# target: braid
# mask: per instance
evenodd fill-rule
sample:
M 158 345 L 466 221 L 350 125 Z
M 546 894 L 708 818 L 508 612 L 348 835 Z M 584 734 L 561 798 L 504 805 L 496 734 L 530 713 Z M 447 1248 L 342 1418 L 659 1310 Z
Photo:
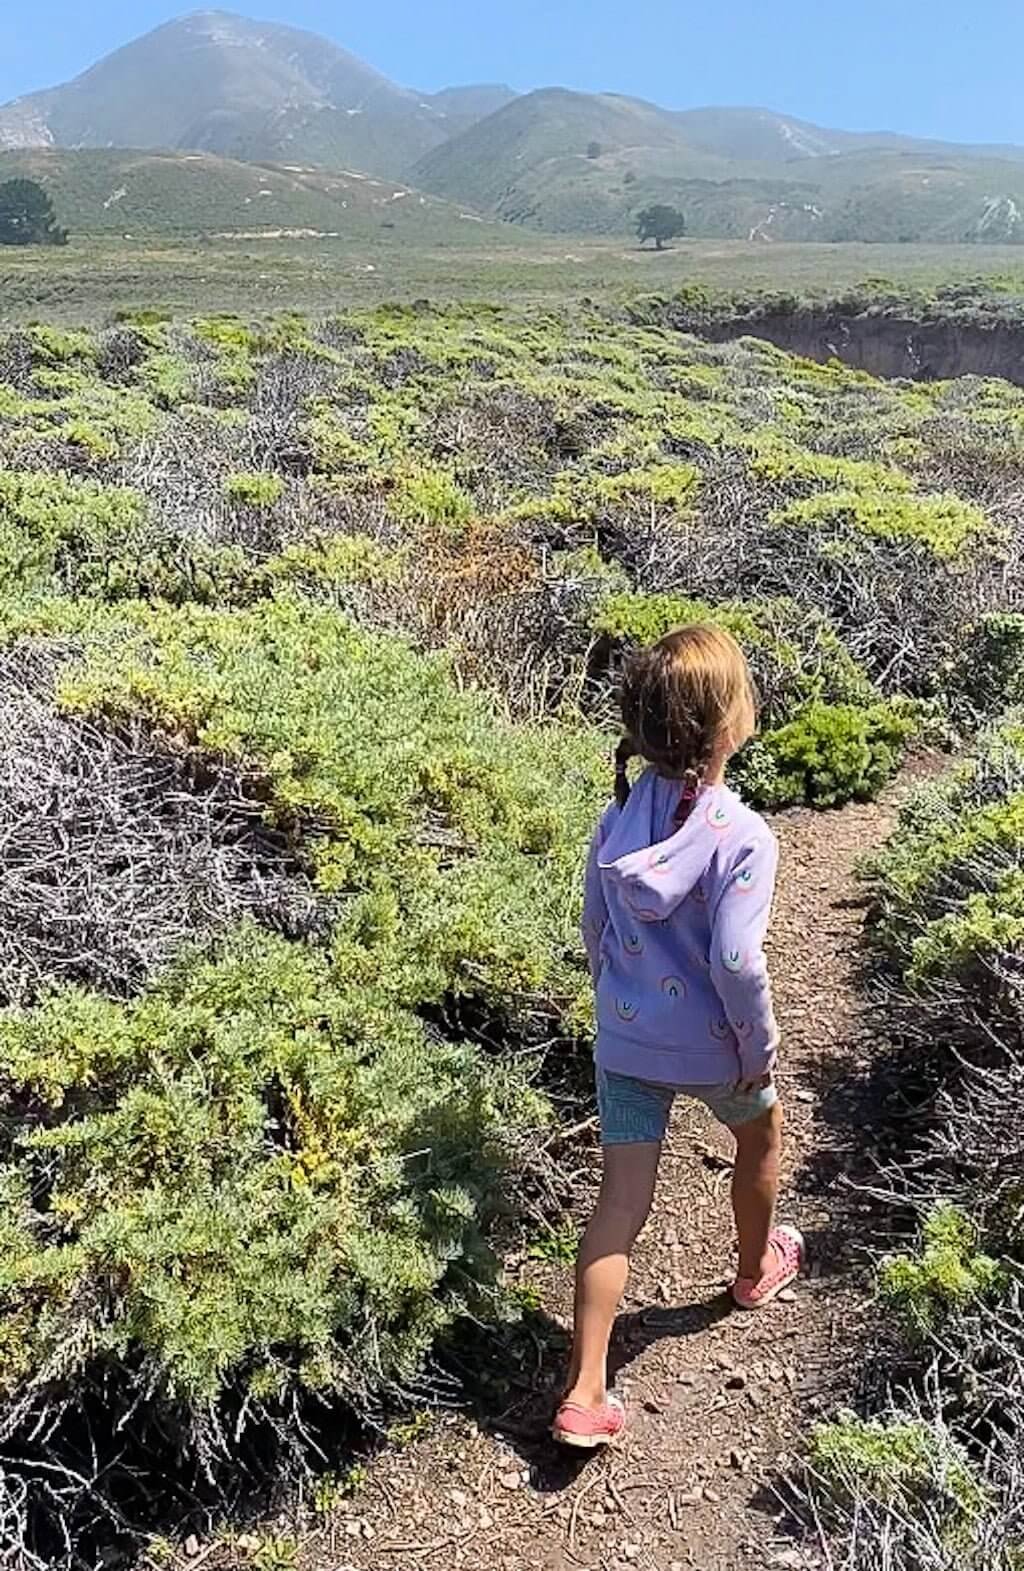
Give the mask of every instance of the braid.
M 625 807 L 630 795 L 631 788 L 628 776 L 628 762 L 638 754 L 633 738 L 626 736 L 619 742 L 615 755 L 615 798 L 620 808 Z
M 717 738 L 717 730 L 713 723 L 707 721 L 696 737 L 692 762 L 682 769 L 681 776 L 683 787 L 674 818 L 677 827 L 682 827 L 689 817 L 694 805 L 704 786 L 705 779 L 711 765 Z

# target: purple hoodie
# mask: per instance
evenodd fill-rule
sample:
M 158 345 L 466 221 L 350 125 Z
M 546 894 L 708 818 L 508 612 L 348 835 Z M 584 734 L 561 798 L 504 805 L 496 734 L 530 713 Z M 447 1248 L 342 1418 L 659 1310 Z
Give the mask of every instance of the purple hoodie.
M 778 858 L 777 843 L 764 821 L 725 786 L 704 788 L 682 828 L 674 823 L 681 787 L 649 768 L 636 783 L 624 808 L 609 807 L 594 838 L 587 869 L 583 931 L 595 985 L 597 1008 L 597 1062 L 606 1070 L 669 1085 L 722 1084 L 760 1076 L 774 1065 L 778 1040 L 763 944 L 770 916 Z

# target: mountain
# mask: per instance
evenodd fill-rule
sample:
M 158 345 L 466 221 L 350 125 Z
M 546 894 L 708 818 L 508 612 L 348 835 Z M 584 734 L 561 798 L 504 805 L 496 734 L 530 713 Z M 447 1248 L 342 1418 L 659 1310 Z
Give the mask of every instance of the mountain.
M 395 240 L 429 244 L 464 233 L 478 244 L 481 222 L 443 201 L 389 181 L 310 168 L 254 165 L 203 153 L 32 148 L 0 152 L 0 181 L 17 177 L 34 178 L 45 186 L 71 235 L 112 233 L 136 236 L 190 234 L 271 236 L 295 232 L 367 240 L 395 230 Z
M 503 108 L 431 151 L 414 166 L 412 176 L 422 187 L 513 221 L 535 221 L 549 227 L 544 193 L 552 187 L 563 193 L 574 187 L 592 192 L 581 197 L 584 202 L 616 176 L 623 177 L 635 166 L 658 172 L 725 177 L 736 171 L 728 161 L 687 146 L 671 113 L 642 101 L 610 94 L 590 95 L 549 87 L 515 98 Z
M 395 177 L 448 135 L 445 110 L 398 86 L 339 47 L 314 34 L 286 26 L 252 21 L 223 11 L 201 11 L 170 22 L 113 53 L 68 84 L 30 95 L 0 109 L 0 148 L 51 145 L 98 148 L 103 146 L 201 150 L 244 159 L 326 164 Z
M 955 144 L 887 131 L 856 132 L 827 128 L 764 108 L 710 107 L 673 112 L 673 117 L 687 143 L 717 156 L 749 162 L 773 163 L 829 157 L 861 151 L 887 151 L 927 157 L 965 157 L 1024 160 L 1024 147 Z
M 552 86 L 520 95 L 502 84 L 476 84 L 423 94 L 399 86 L 337 45 L 310 32 L 210 9 L 173 20 L 111 54 L 71 82 L 0 106 L 0 150 L 114 150 L 104 160 L 53 158 L 42 166 L 71 229 L 167 228 L 209 231 L 250 226 L 329 230 L 352 223 L 357 212 L 379 225 L 379 204 L 404 201 L 411 186 L 451 204 L 455 223 L 462 209 L 553 232 L 628 233 L 642 208 L 659 201 L 680 207 L 692 236 L 803 240 L 1024 241 L 1024 148 L 961 146 L 888 132 L 853 132 L 821 126 L 765 108 L 715 107 L 673 110 L 614 93 L 586 94 Z M 373 194 L 374 178 L 392 183 L 391 191 Z
M 450 87 L 434 94 L 421 95 L 442 117 L 447 138 L 457 135 L 476 123 L 503 108 L 518 96 L 514 90 L 503 84 L 479 84 Z
M 761 109 L 708 109 L 672 112 L 633 99 L 549 89 L 522 96 L 424 155 L 413 169 L 415 183 L 449 200 L 469 203 L 502 219 L 556 232 L 623 232 L 635 226 L 637 212 L 656 201 L 680 207 L 692 236 L 747 239 L 1024 242 L 1024 149 L 1003 148 L 998 159 L 986 148 L 960 147 L 890 134 L 834 131 Z

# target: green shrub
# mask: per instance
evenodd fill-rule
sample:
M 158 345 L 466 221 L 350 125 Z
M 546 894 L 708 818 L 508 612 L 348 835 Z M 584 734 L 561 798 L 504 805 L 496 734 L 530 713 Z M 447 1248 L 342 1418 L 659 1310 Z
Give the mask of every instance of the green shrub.
M 196 396 L 196 381 L 195 368 L 179 355 L 171 352 L 157 352 L 148 356 L 140 369 L 138 378 L 158 409 L 173 410 L 194 400 Z
M 160 327 L 174 320 L 174 312 L 168 308 L 152 306 L 141 306 L 139 307 L 122 307 L 113 311 L 111 319 L 113 323 L 141 327 Z
M 651 595 L 619 591 L 604 599 L 591 623 L 592 631 L 627 646 L 649 645 L 680 625 L 703 622 L 724 628 L 736 638 L 750 661 L 762 703 L 762 719 L 770 727 L 788 719 L 809 701 L 874 705 L 880 696 L 824 617 L 814 615 L 790 600 L 724 602 L 716 604 L 672 594 Z
M 33 1011 L 0 1013 L 0 1094 L 6 1117 L 27 1099 L 50 1110 L 43 1126 L 25 1133 L 3 1177 L 0 1270 L 0 1389 L 9 1399 L 27 1390 L 38 1371 L 59 1364 L 65 1392 L 105 1358 L 144 1360 L 153 1394 L 200 1406 L 241 1383 L 255 1396 L 280 1398 L 294 1382 L 360 1404 L 381 1387 L 410 1380 L 435 1335 L 463 1313 L 494 1313 L 500 1302 L 497 1263 L 487 1241 L 523 1140 L 548 1117 L 542 1103 L 508 1070 L 433 1035 L 364 970 L 353 980 L 340 964 L 301 946 L 243 929 L 218 957 L 181 964 L 167 980 L 132 1004 L 119 1005 L 76 990 L 62 991 Z M 35 1208 L 37 1163 L 49 1172 L 45 1209 Z
M 986 537 L 993 538 L 993 529 L 982 511 L 952 495 L 932 497 L 915 497 L 886 492 L 837 491 L 819 494 L 794 503 L 776 514 L 776 523 L 824 530 L 829 528 L 864 533 L 895 541 L 919 541 L 939 559 L 953 559 Z
M 700 470 L 691 464 L 660 462 L 607 475 L 582 471 L 566 471 L 558 475 L 550 494 L 521 503 L 512 509 L 512 516 L 523 520 L 546 519 L 568 523 L 587 524 L 617 513 L 635 516 L 686 514 L 690 511 L 700 489 L 701 477 Z M 652 444 L 651 437 L 641 436 L 635 439 L 645 452 Z M 611 459 L 623 447 L 620 440 L 605 455 Z M 636 442 L 630 439 L 626 448 L 631 451 Z
M 396 583 L 408 559 L 406 551 L 389 551 L 372 538 L 364 535 L 314 535 L 301 542 L 292 543 L 265 564 L 262 574 L 272 592 L 286 585 L 310 593 L 345 585 L 381 586 Z
M 468 523 L 473 515 L 472 501 L 459 487 L 452 472 L 443 468 L 433 466 L 414 469 L 398 474 L 392 504 L 396 516 L 405 521 L 417 525 L 430 525 L 443 528 L 458 528 Z
M 850 800 L 869 800 L 895 773 L 917 725 L 906 713 L 890 705 L 880 704 L 864 709 L 853 706 L 813 703 L 789 723 L 765 735 L 758 751 L 737 760 L 737 774 L 743 782 L 745 769 L 761 784 L 754 794 L 763 805 L 779 807 L 806 802 L 819 807 L 832 807 Z
M 992 890 L 967 896 L 959 910 L 929 922 L 920 936 L 913 939 L 909 965 L 905 973 L 906 982 L 913 985 L 940 979 L 979 986 L 981 968 L 995 963 L 1004 955 L 1018 952 L 1024 944 L 1024 872 L 1015 870 L 1001 877 Z
M 262 472 L 238 472 L 228 476 L 224 487 L 229 501 L 236 506 L 257 509 L 266 509 L 274 506 L 284 494 L 284 481 L 279 475 Z
M 887 1257 L 879 1267 L 879 1288 L 883 1301 L 899 1314 L 914 1337 L 924 1337 L 940 1329 L 945 1319 L 999 1293 L 1007 1283 L 1005 1273 L 996 1260 L 979 1251 L 978 1230 L 959 1209 L 946 1203 L 934 1209 L 924 1222 L 919 1253 L 913 1256 L 901 1255 Z
M 810 488 L 819 489 L 826 488 L 843 493 L 906 493 L 912 490 L 912 482 L 909 476 L 901 471 L 874 461 L 850 459 L 812 451 L 775 439 L 757 441 L 750 470 L 760 480 L 775 488 L 798 495 Z
M 950 694 L 954 713 L 970 722 L 984 716 L 991 716 L 1024 698 L 1024 615 L 1016 613 L 994 612 L 981 617 L 965 634 L 962 649 L 946 673 L 944 685 Z
M 0 472 L 0 586 L 8 594 L 48 585 L 59 568 L 70 584 L 87 591 L 112 573 L 118 574 L 128 538 L 139 524 L 143 509 L 142 497 L 132 491 L 40 472 Z
M 987 1507 L 987 1493 L 962 1449 L 941 1429 L 920 1419 L 863 1420 L 848 1411 L 831 1423 L 816 1426 L 811 1435 L 809 1458 L 811 1467 L 836 1505 L 846 1511 L 874 1500 L 912 1517 L 925 1508 L 939 1513 L 949 1541 L 962 1540 Z
M 76 329 L 63 329 L 43 324 L 34 324 L 28 331 L 34 358 L 39 365 L 47 367 L 60 367 L 78 364 L 87 364 L 95 360 L 95 346 L 91 335 L 87 331 Z
M 949 905 L 982 891 L 993 876 L 998 880 L 1020 862 L 1024 853 L 1024 791 L 1018 791 L 1002 800 L 957 809 L 944 792 L 933 802 L 931 814 L 919 807 L 922 820 L 916 829 L 902 836 L 898 834 L 872 865 L 878 884 L 878 917 L 875 936 L 905 968 L 912 958 L 908 946 L 932 921 L 954 914 Z
M 237 317 L 228 315 L 197 319 L 192 325 L 192 331 L 196 338 L 225 352 L 231 357 L 253 355 L 264 347 L 265 339 L 259 331 L 249 326 Z

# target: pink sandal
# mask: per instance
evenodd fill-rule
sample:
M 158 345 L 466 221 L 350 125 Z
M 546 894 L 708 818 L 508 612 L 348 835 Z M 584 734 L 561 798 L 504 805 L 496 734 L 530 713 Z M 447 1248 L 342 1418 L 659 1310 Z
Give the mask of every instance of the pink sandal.
M 626 1417 L 622 1403 L 610 1394 L 600 1408 L 587 1408 L 575 1403 L 562 1402 L 555 1417 L 551 1432 L 554 1440 L 562 1444 L 583 1449 L 595 1449 L 604 1445 L 614 1444 L 623 1434 L 626 1426 Z
M 803 1236 L 795 1227 L 781 1226 L 772 1230 L 769 1242 L 776 1259 L 775 1267 L 756 1282 L 749 1278 L 738 1277 L 732 1287 L 732 1297 L 737 1306 L 745 1310 L 758 1310 L 771 1302 L 798 1277 L 803 1264 L 806 1250 Z

